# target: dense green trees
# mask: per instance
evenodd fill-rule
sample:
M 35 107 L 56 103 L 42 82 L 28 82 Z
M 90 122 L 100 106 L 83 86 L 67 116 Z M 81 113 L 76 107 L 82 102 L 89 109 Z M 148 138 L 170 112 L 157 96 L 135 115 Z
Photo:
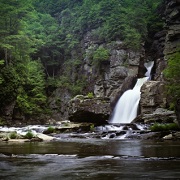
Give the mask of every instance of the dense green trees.
M 63 33 L 65 40 L 69 47 L 73 47 L 81 39 L 83 34 L 88 31 L 94 29 L 98 30 L 98 35 L 107 41 L 118 39 L 125 40 L 127 45 L 132 48 L 138 48 L 140 43 L 147 37 L 147 28 L 151 22 L 157 18 L 156 9 L 161 0 L 155 0 L 151 1 L 147 0 L 138 0 L 134 1 L 126 0 L 111 0 L 113 1 L 105 0 L 101 0 L 99 1 L 95 0 L 89 1 L 85 0 L 74 1 L 74 4 L 71 0 L 61 1 L 62 0 L 54 1 L 49 1 L 49 2 L 44 0 L 40 1 L 36 1 L 36 5 L 38 10 L 43 13 L 49 13 L 58 20 L 59 26 Z M 71 37 L 72 41 L 68 41 L 66 38 Z
M 173 108 L 176 103 L 176 101 L 180 99 L 180 52 L 178 48 L 178 51 L 168 56 L 168 65 L 164 72 L 167 79 L 168 84 L 167 85 L 167 91 L 170 96 L 172 99 L 171 109 L 172 108 Z
M 27 20 L 30 14 L 33 10 L 32 6 L 31 1 L 23 1 L 25 0 L 18 1 L 12 0 L 10 1 L 0 1 L 1 8 L 0 31 L 0 49 L 1 55 L 0 68 L 0 106 L 2 111 L 5 106 L 12 102 L 15 102 L 15 107 L 19 109 L 23 114 L 35 114 L 41 111 L 45 105 L 46 97 L 44 92 L 45 84 L 43 68 L 41 66 L 39 62 L 30 60 L 33 53 L 37 51 L 40 46 L 33 38 L 33 34 L 35 37 L 37 34 L 31 30 L 29 35 L 26 27 L 31 24 L 27 24 Z
M 83 57 L 83 53 L 74 53 L 72 59 L 72 54 L 73 50 L 82 48 L 80 43 L 85 33 L 89 31 L 93 30 L 93 36 L 101 41 L 107 43 L 117 39 L 123 40 L 128 48 L 138 49 L 141 42 L 146 40 L 147 34 L 147 28 L 151 26 L 154 22 L 158 22 L 155 12 L 157 6 L 162 0 L 138 0 L 134 1 L 128 0 L 48 0 L 1 0 L 0 19 L 0 100 L 1 114 L 4 107 L 10 103 L 15 101 L 15 107 L 25 115 L 41 113 L 45 109 L 46 103 L 45 87 L 47 92 L 52 92 L 56 87 L 68 88 L 74 95 L 82 91 L 86 83 L 86 79 L 82 74 L 78 74 Z M 108 50 L 104 48 L 98 48 L 92 55 L 93 63 L 98 64 L 98 62 L 107 60 L 109 56 Z M 62 71 L 58 72 L 61 66 Z
M 46 97 L 44 92 L 45 90 L 45 82 L 44 75 L 41 63 L 37 61 L 28 61 L 24 70 L 26 70 L 26 73 L 25 73 L 23 78 L 24 80 L 18 88 L 18 92 L 17 99 L 16 98 L 18 108 L 20 108 L 23 113 L 28 114 L 33 114 L 42 113 L 43 111 L 43 107 L 47 106 L 46 105 Z

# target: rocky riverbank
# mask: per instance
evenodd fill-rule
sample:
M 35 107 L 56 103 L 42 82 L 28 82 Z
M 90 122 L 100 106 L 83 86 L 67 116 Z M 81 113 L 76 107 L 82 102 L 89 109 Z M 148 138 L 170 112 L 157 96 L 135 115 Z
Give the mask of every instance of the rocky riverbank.
M 118 140 L 125 139 L 130 139 L 153 140 L 180 140 L 180 133 L 178 125 L 175 123 L 169 123 L 163 124 L 157 123 L 153 125 L 147 124 L 140 124 L 135 123 L 120 125 L 112 125 L 108 124 L 100 126 L 95 126 L 91 123 L 74 123 L 69 121 L 64 123 L 56 125 L 50 126 L 39 126 L 35 125 L 23 127 L 0 127 L 0 140 L 10 142 L 32 142 L 53 141 L 57 141 L 63 139 L 82 138 L 87 139 L 91 138 L 102 139 L 114 139 Z

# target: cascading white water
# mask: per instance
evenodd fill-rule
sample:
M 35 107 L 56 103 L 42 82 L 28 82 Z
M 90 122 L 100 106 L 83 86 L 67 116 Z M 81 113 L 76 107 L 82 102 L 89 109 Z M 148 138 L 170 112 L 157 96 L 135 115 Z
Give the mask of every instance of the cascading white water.
M 136 84 L 133 89 L 127 90 L 121 97 L 118 101 L 115 108 L 113 112 L 112 118 L 110 119 L 109 123 L 114 124 L 126 124 L 131 123 L 133 119 L 137 116 L 137 112 L 140 99 L 140 94 L 141 94 L 140 90 L 142 85 L 149 79 L 151 79 L 150 72 L 151 74 L 151 70 L 154 64 L 154 62 L 149 62 L 144 66 L 147 68 L 146 77 L 138 79 Z
M 145 82 L 149 79 L 147 78 L 149 77 L 139 78 L 136 84 L 133 89 L 128 90 L 122 95 L 117 104 L 114 110 L 112 120 L 111 118 L 110 123 L 116 124 L 120 124 L 120 123 L 124 124 L 131 123 L 131 122 L 137 115 L 137 111 L 139 103 L 140 97 L 140 89 L 144 82 Z

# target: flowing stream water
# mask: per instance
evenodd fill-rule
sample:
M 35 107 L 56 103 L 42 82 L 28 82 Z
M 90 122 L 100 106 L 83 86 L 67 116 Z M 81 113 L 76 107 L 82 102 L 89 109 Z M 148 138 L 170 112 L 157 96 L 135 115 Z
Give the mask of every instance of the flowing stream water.
M 147 72 L 146 71 L 145 76 L 149 77 L 149 80 L 151 80 L 151 71 L 154 65 L 154 61 L 150 61 L 146 63 L 144 63 L 145 68 L 146 66 Z
M 5 180 L 52 180 L 56 179 L 69 180 L 80 180 L 89 179 L 96 180 L 137 179 L 178 179 L 180 176 L 179 166 L 180 168 L 180 142 L 171 142 L 173 141 L 165 142 L 146 141 L 138 140 L 106 140 L 89 138 L 91 139 L 64 138 L 58 141 L 52 142 L 21 143 L 4 142 L 0 142 L 0 179 Z

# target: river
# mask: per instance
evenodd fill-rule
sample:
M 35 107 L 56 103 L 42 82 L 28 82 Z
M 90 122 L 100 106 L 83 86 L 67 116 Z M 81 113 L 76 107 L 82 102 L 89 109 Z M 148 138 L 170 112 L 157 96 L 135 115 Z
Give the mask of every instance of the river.
M 161 142 L 146 140 L 131 140 L 127 139 L 123 140 L 86 138 L 69 138 L 51 142 L 28 142 L 24 143 L 0 142 L 0 179 L 7 180 L 51 180 L 59 179 L 62 180 L 79 180 L 83 179 L 103 180 L 136 179 L 176 179 L 180 178 L 180 141 L 171 141 Z

